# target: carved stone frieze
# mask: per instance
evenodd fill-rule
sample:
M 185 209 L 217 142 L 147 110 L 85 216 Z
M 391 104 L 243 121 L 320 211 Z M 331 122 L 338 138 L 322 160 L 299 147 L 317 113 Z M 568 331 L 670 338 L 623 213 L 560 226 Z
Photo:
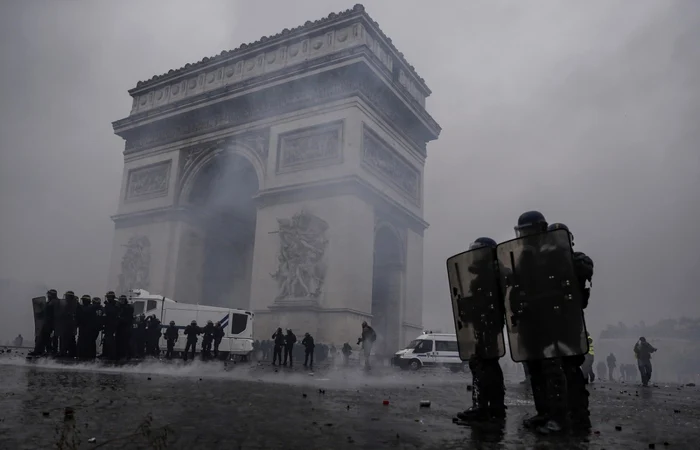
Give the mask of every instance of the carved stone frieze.
M 277 167 L 278 172 L 314 167 L 327 164 L 342 162 L 342 143 L 343 121 L 328 124 L 306 128 L 285 133 L 279 136 L 278 144 Z
M 376 171 L 382 180 L 386 180 L 398 188 L 399 191 L 409 196 L 414 202 L 418 203 L 420 196 L 420 173 L 399 155 L 387 144 L 372 132 L 364 126 L 363 131 L 363 147 L 362 162 L 372 170 Z
M 223 150 L 232 146 L 239 145 L 243 146 L 253 151 L 254 155 L 258 158 L 264 167 L 267 160 L 270 136 L 270 128 L 263 129 L 247 132 L 232 136 L 228 138 L 204 143 L 184 149 L 182 168 L 182 172 L 183 176 L 187 174 L 198 161 L 210 152 L 218 150 Z
M 133 236 L 125 246 L 126 250 L 122 258 L 121 265 L 121 272 L 118 277 L 119 281 L 119 285 L 118 289 L 119 293 L 125 293 L 131 289 L 149 289 L 150 280 L 151 247 L 149 238 L 145 236 Z
M 280 242 L 280 252 L 278 258 L 278 270 L 270 276 L 278 282 L 278 300 L 287 300 L 316 298 L 321 295 L 326 273 L 324 257 L 328 243 L 326 232 L 329 226 L 325 221 L 310 213 L 303 211 L 288 219 L 278 219 Z
M 129 171 L 127 185 L 125 200 L 130 201 L 143 200 L 167 195 L 171 168 L 172 160 L 162 162 L 143 167 L 136 168 Z
M 276 86 L 243 98 L 233 99 L 218 107 L 214 107 L 208 111 L 197 111 L 150 126 L 145 126 L 126 138 L 126 154 L 150 147 L 222 129 L 240 125 L 267 117 L 286 113 L 357 94 L 386 118 L 387 122 L 410 140 L 424 155 L 426 141 L 430 140 L 419 120 L 401 102 L 396 96 L 380 84 L 373 83 L 365 77 L 358 76 L 347 67 L 332 74 L 322 74 L 310 80 L 308 86 L 292 88 L 286 85 Z

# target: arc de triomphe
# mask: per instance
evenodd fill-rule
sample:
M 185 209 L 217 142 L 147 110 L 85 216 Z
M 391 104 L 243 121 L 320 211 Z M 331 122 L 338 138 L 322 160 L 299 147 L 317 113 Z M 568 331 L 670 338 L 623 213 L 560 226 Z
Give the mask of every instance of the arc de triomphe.
M 423 279 L 423 175 L 427 142 L 437 139 L 441 128 L 424 109 L 430 89 L 359 4 L 353 9 L 279 33 L 137 84 L 130 92 L 134 102 L 129 116 L 113 123 L 115 133 L 125 140 L 124 173 L 115 226 L 110 278 L 110 289 L 142 288 L 180 301 L 249 309 L 256 313 L 255 338 L 267 340 L 278 326 L 291 328 L 297 333 L 310 332 L 318 342 L 353 345 L 363 319 L 371 323 L 379 334 L 379 349 L 392 352 L 421 331 Z

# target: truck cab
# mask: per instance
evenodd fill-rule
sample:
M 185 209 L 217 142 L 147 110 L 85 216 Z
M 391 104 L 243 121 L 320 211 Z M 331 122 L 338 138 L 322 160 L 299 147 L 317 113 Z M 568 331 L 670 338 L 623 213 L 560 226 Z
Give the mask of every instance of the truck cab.
M 219 347 L 220 354 L 227 359 L 235 355 L 240 356 L 247 356 L 252 352 L 254 313 L 250 311 L 195 304 L 181 303 L 163 296 L 155 295 L 143 290 L 130 290 L 129 298 L 133 305 L 135 317 L 143 313 L 146 317 L 154 314 L 161 322 L 161 326 L 164 330 L 169 325 L 170 321 L 174 321 L 179 331 L 179 337 L 175 345 L 175 350 L 179 352 L 184 351 L 186 340 L 184 330 L 194 319 L 199 327 L 204 327 L 210 319 L 214 324 L 219 323 L 224 331 L 224 336 Z M 201 336 L 197 348 L 201 349 Z
M 432 367 L 441 366 L 446 367 L 455 372 L 464 371 L 468 370 L 468 364 L 462 361 L 459 357 L 456 335 L 452 334 L 435 333 L 426 331 L 410 342 L 405 349 L 399 350 L 392 359 L 392 364 L 402 369 L 418 370 L 424 367 Z

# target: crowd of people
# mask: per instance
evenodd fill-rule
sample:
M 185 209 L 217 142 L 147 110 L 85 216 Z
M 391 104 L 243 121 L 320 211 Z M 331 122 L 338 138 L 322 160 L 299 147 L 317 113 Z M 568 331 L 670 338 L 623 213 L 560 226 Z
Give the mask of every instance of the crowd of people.
M 296 345 L 298 341 L 296 336 L 291 329 L 287 329 L 285 333 L 280 326 L 272 335 L 270 340 L 255 341 L 253 345 L 253 354 L 258 355 L 264 360 L 272 360 L 272 366 L 293 367 L 293 360 L 300 360 L 302 356 L 304 360 L 303 367 L 313 369 L 314 359 L 318 362 L 323 362 L 329 358 L 334 361 L 338 351 L 334 344 L 329 345 L 323 344 L 316 344 L 311 334 L 307 332 L 302 339 L 300 345 Z M 366 322 L 362 322 L 362 334 L 356 343 L 362 347 L 364 358 L 364 366 L 367 370 L 371 368 L 370 356 L 372 348 L 377 336 L 375 330 Z M 340 351 L 342 355 L 344 365 L 348 365 L 353 351 L 351 345 L 346 341 Z
M 84 295 L 78 300 L 73 291 L 66 291 L 63 297 L 66 304 L 75 304 L 75 308 L 61 308 L 57 306 L 60 300 L 55 289 L 51 289 L 47 292 L 45 305 L 38 310 L 35 318 L 41 327 L 37 336 L 34 349 L 28 356 L 37 356 L 48 355 L 75 358 L 82 360 L 93 360 L 99 358 L 116 361 L 149 356 L 157 357 L 161 355 L 160 340 L 162 336 L 166 342 L 166 359 L 174 358 L 174 347 L 179 338 L 179 327 L 172 320 L 166 328 L 154 314 L 147 317 L 143 314 L 134 317 L 134 310 L 125 294 L 117 297 L 113 291 L 106 292 L 104 304 L 100 298 Z M 225 332 L 218 323 L 214 325 L 211 320 L 203 327 L 199 327 L 195 320 L 183 329 L 187 344 L 182 358 L 188 360 L 188 354 L 194 357 L 198 336 L 202 335 L 202 359 L 218 358 L 218 349 Z M 102 352 L 98 355 L 98 340 L 101 344 Z
M 117 297 L 113 290 L 106 293 L 104 302 L 99 298 L 85 295 L 78 299 L 72 291 L 66 291 L 63 298 L 65 304 L 74 304 L 76 308 L 59 308 L 58 292 L 51 288 L 47 293 L 43 307 L 35 310 L 35 318 L 40 327 L 33 350 L 28 356 L 42 356 L 46 355 L 91 360 L 98 358 L 116 361 L 149 356 L 161 357 L 160 340 L 162 336 L 166 342 L 165 359 L 172 359 L 175 355 L 175 344 L 180 338 L 180 329 L 184 328 L 183 334 L 186 342 L 182 357 L 185 361 L 195 356 L 198 342 L 201 335 L 201 355 L 204 360 L 219 358 L 219 347 L 225 334 L 220 324 L 209 321 L 202 328 L 194 320 L 186 327 L 178 326 L 173 320 L 165 327 L 155 315 L 146 316 L 142 314 L 135 316 L 133 307 L 124 294 Z M 253 342 L 253 355 L 260 355 L 265 360 L 272 358 L 273 365 L 292 366 L 295 359 L 300 360 L 303 353 L 304 367 L 313 368 L 315 355 L 318 351 L 317 363 L 338 354 L 334 345 L 316 344 L 310 333 L 306 333 L 298 346 L 296 336 L 289 328 L 284 334 L 279 327 L 270 340 Z M 370 368 L 369 355 L 377 334 L 366 322 L 362 323 L 362 336 L 357 340 L 364 350 L 366 367 Z M 342 347 L 341 352 L 347 365 L 352 352 L 350 345 L 346 342 Z M 98 342 L 101 342 L 102 352 L 98 355 Z

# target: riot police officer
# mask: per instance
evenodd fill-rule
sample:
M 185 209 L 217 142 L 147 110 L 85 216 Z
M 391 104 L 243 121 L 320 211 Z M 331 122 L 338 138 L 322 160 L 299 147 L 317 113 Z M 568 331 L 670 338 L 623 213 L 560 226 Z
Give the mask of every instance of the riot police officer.
M 567 256 L 556 246 L 549 245 L 548 236 L 543 235 L 548 229 L 548 224 L 544 216 L 539 211 L 527 211 L 519 217 L 515 231 L 522 247 L 516 263 L 509 261 L 503 261 L 504 265 L 514 264 L 507 304 L 509 329 L 520 340 L 516 344 L 520 352 L 519 357 L 524 358 L 529 372 L 537 415 L 524 420 L 524 425 L 544 433 L 560 432 L 565 429 L 568 417 L 568 394 L 567 381 L 561 356 L 556 351 L 561 347 L 556 344 L 562 341 L 569 342 L 569 335 L 580 332 L 562 321 L 551 312 L 556 310 L 553 298 L 535 299 L 531 296 L 538 296 L 540 292 L 532 292 L 545 282 L 534 283 L 536 277 L 546 273 L 549 279 L 551 274 L 566 268 Z M 510 258 L 514 257 L 515 252 L 510 252 Z M 511 352 L 515 348 L 511 341 Z
M 130 359 L 132 355 L 130 343 L 131 343 L 131 336 L 134 319 L 134 311 L 133 306 L 129 303 L 126 295 L 119 295 L 118 320 L 118 324 L 116 332 L 117 354 L 117 359 L 124 357 L 128 360 Z
M 170 321 L 169 325 L 166 329 L 164 333 L 164 337 L 166 340 L 167 349 L 166 352 L 166 359 L 172 359 L 175 343 L 177 342 L 179 335 L 178 329 L 174 321 Z
M 88 356 L 88 345 L 89 336 L 88 309 L 90 309 L 92 297 L 86 294 L 81 297 L 81 304 L 79 304 L 76 313 L 76 322 L 78 329 L 77 356 L 81 359 L 86 359 Z
M 585 359 L 585 354 L 575 356 L 566 356 L 562 358 L 562 364 L 566 375 L 571 424 L 574 429 L 587 429 L 591 427 L 589 407 L 589 393 L 586 388 L 586 381 L 581 367 Z M 577 286 L 581 294 L 583 302 L 582 307 L 586 309 L 590 296 L 590 288 L 585 284 L 592 281 L 594 265 L 592 260 L 585 253 L 577 251 L 573 253 L 574 267 L 576 274 Z M 574 244 L 573 235 L 566 224 L 558 223 L 548 225 L 548 231 L 563 229 L 568 231 L 572 248 Z
M 102 353 L 102 357 L 112 360 L 117 359 L 117 346 L 116 335 L 119 324 L 119 309 L 116 302 L 116 296 L 114 291 L 108 291 L 105 295 L 104 307 L 103 311 L 104 315 L 103 344 Z
M 456 329 L 461 358 L 468 358 L 473 383 L 472 398 L 472 407 L 456 415 L 461 421 L 486 421 L 505 418 L 505 408 L 504 399 L 505 393 L 503 373 L 498 359 L 506 353 L 502 333 L 504 322 L 502 299 L 499 286 L 497 261 L 495 255 L 497 244 L 492 238 L 480 237 L 471 244 L 468 251 L 448 259 L 448 273 L 456 307 L 455 314 Z
M 48 353 L 53 353 L 57 350 L 53 343 L 52 335 L 55 331 L 55 320 L 57 305 L 59 301 L 58 298 L 57 290 L 51 289 L 47 291 L 46 297 L 47 299 L 44 311 L 43 321 L 39 338 L 37 341 L 33 355 L 39 356 Z

